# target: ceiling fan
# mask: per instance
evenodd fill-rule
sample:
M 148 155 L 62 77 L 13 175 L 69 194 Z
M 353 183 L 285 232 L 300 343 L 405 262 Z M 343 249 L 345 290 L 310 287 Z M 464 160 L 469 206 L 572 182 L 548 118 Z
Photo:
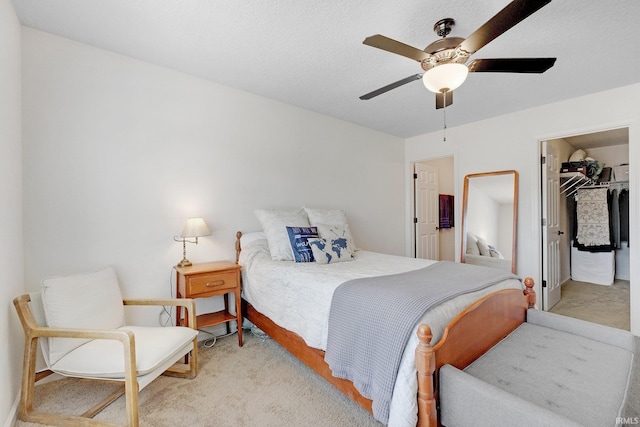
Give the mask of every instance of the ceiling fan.
M 473 33 L 465 39 L 460 37 L 447 37 L 456 21 L 451 18 L 442 19 L 436 22 L 433 29 L 441 39 L 429 44 L 424 51 L 379 34 L 368 37 L 362 43 L 421 62 L 425 74 L 416 74 L 385 86 L 360 97 L 361 100 L 367 100 L 391 90 L 421 78 L 428 89 L 436 94 L 436 110 L 453 104 L 453 91 L 464 82 L 469 72 L 543 73 L 554 65 L 556 58 L 509 58 L 475 59 L 466 64 L 469 57 L 493 40 L 552 1 L 550 0 L 514 0 Z

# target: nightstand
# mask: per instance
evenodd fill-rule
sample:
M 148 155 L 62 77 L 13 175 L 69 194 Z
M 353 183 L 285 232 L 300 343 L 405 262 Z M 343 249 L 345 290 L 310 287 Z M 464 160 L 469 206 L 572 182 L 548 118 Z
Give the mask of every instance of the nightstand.
M 196 319 L 198 328 L 226 323 L 228 334 L 230 330 L 230 321 L 237 321 L 239 346 L 243 346 L 242 336 L 241 290 L 240 273 L 241 266 L 229 261 L 214 262 L 195 264 L 185 267 L 174 267 L 177 273 L 176 286 L 177 290 L 176 294 L 178 298 L 207 298 L 222 295 L 224 299 L 224 309 L 220 311 L 198 315 Z M 235 293 L 235 316 L 229 312 L 229 293 Z M 176 324 L 188 326 L 187 319 L 181 319 L 181 309 L 177 306 L 176 313 Z

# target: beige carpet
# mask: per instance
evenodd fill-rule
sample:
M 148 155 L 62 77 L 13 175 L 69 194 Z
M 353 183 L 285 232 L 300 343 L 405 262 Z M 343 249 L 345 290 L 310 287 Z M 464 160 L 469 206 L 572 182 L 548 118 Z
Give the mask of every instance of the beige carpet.
M 372 416 L 298 361 L 273 341 L 259 338 L 250 333 L 246 333 L 243 348 L 238 347 L 236 335 L 221 339 L 211 348 L 200 347 L 199 356 L 200 373 L 195 380 L 159 377 L 139 394 L 140 421 L 142 426 L 236 427 L 241 426 L 292 426 L 315 425 L 342 427 L 347 426 L 382 426 Z M 71 379 L 67 378 L 37 387 L 36 402 L 42 402 L 35 408 L 79 414 L 100 400 L 100 396 L 108 394 L 110 387 L 93 381 Z M 95 418 L 124 425 L 124 400 L 122 396 Z M 39 425 L 19 421 L 15 426 L 22 427 Z
M 613 286 L 605 286 L 583 282 L 571 281 L 562 284 L 561 293 L 561 301 L 554 306 L 550 311 L 556 313 L 630 331 L 630 281 L 615 280 Z

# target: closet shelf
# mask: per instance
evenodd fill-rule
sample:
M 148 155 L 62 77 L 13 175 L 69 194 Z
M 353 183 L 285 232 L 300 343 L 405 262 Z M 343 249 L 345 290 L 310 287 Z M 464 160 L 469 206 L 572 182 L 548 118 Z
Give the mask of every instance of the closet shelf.
M 560 174 L 560 184 L 561 194 L 566 194 L 566 198 L 572 195 L 579 189 L 587 185 L 592 185 L 596 182 L 589 178 L 581 172 L 564 172 Z

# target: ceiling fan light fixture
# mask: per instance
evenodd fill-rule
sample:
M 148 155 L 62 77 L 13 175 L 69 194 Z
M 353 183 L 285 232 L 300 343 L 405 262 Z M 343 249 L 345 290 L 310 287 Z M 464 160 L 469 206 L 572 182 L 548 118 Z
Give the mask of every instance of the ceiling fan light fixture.
M 458 63 L 446 63 L 434 67 L 425 72 L 423 76 L 423 83 L 428 90 L 435 93 L 440 93 L 454 90 L 463 84 L 467 77 L 469 71 L 466 65 Z

